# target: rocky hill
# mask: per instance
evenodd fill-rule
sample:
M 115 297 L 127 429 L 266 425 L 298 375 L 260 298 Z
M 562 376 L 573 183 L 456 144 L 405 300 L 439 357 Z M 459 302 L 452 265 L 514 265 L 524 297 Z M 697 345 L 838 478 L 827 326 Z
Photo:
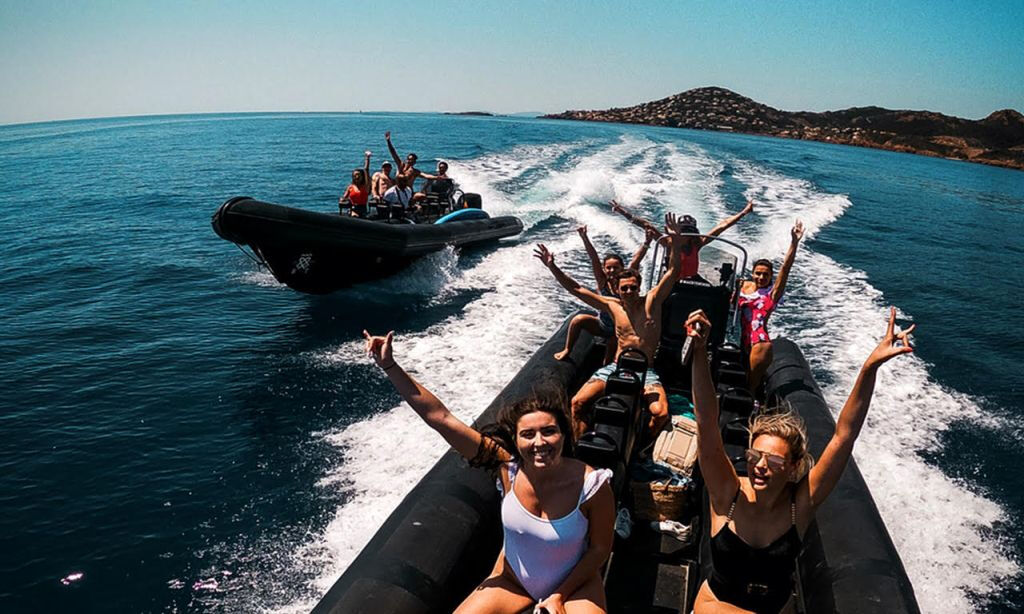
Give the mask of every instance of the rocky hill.
M 617 108 L 600 111 L 569 111 L 544 118 L 630 123 L 737 132 L 862 146 L 984 163 L 1024 170 L 1024 115 L 1012 109 L 997 111 L 982 120 L 969 120 L 926 111 L 891 110 L 878 107 L 862 107 L 821 113 L 784 111 L 762 104 L 724 88 L 707 87 L 690 90 L 659 100 L 625 108 Z

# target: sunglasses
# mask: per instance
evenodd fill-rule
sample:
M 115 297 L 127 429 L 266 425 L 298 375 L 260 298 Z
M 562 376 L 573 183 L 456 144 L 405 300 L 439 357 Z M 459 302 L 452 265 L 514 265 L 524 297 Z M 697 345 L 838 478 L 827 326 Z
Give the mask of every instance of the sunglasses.
M 639 287 L 640 286 L 634 285 L 624 285 L 619 288 L 620 292 L 634 292 L 638 291 Z
M 753 466 L 758 464 L 762 458 L 765 458 L 767 464 L 770 469 L 774 471 L 781 471 L 786 466 L 786 460 L 784 457 L 753 449 L 749 447 L 746 451 L 746 458 L 748 465 Z

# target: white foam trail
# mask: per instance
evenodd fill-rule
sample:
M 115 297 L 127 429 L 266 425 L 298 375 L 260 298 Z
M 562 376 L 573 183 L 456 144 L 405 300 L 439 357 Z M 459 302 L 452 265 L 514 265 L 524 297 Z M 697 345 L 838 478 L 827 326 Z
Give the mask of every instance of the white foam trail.
M 393 276 L 367 284 L 360 284 L 344 291 L 346 300 L 356 301 L 368 299 L 378 303 L 390 296 L 413 295 L 426 296 L 447 295 L 449 284 L 458 274 L 458 250 L 452 246 L 448 246 L 444 249 L 430 254 L 415 261 L 407 268 Z
M 565 308 L 552 294 L 530 295 L 522 289 L 534 286 L 538 278 L 547 277 L 540 264 L 532 259 L 530 245 L 519 245 L 496 251 L 455 283 L 457 287 L 487 289 L 481 298 L 469 304 L 461 315 L 452 317 L 419 333 L 395 338 L 395 358 L 448 404 L 449 408 L 464 421 L 471 422 L 549 334 L 551 327 L 526 325 L 510 331 L 509 323 L 559 323 Z M 322 595 L 339 576 L 400 501 L 444 451 L 447 445 L 416 416 L 405 404 L 327 436 L 330 441 L 345 451 L 345 461 L 323 480 L 323 486 L 344 489 L 350 500 L 339 508 L 321 538 L 304 547 L 298 556 L 303 565 L 318 569 L 315 592 Z M 323 358 L 347 363 L 363 362 L 368 370 L 376 370 L 362 354 L 362 341 L 353 341 Z M 307 611 L 313 603 L 298 603 L 284 611 Z M 380 375 L 380 387 L 389 386 Z
M 559 323 L 569 309 L 569 300 L 532 256 L 533 245 L 508 245 L 486 256 L 477 266 L 450 280 L 451 291 L 484 290 L 482 296 L 468 304 L 463 311 L 419 333 L 398 336 L 395 342 L 396 358 L 447 403 L 450 409 L 467 423 L 474 419 Z M 344 489 L 349 501 L 338 509 L 325 531 L 297 552 L 295 563 L 301 568 L 317 570 L 309 601 L 301 600 L 278 610 L 284 612 L 307 611 L 342 573 L 399 502 L 445 450 L 445 443 L 404 404 L 325 436 L 345 451 L 345 460 L 322 480 L 323 487 Z M 471 162 L 459 164 L 460 177 L 476 179 L 479 192 L 500 211 L 502 200 L 512 202 L 493 185 L 523 171 L 514 164 L 502 166 L 499 159 L 490 157 L 483 172 Z M 367 370 L 376 371 L 362 352 L 362 341 L 355 340 L 319 357 L 325 362 L 364 363 Z M 552 244 L 555 249 L 564 249 L 574 237 L 565 237 Z M 544 280 L 542 291 L 537 292 L 538 280 Z M 390 385 L 381 377 L 380 387 Z M 580 273 L 572 263 L 568 270 Z
M 450 162 L 450 175 L 458 180 L 461 190 L 481 194 L 484 208 L 493 215 L 515 215 L 520 217 L 526 227 L 545 217 L 548 211 L 544 206 L 533 206 L 528 195 L 526 201 L 521 197 L 514 197 L 500 188 L 502 184 L 521 178 L 527 172 L 541 168 L 547 168 L 558 158 L 570 150 L 571 144 L 554 144 L 539 146 L 521 146 L 500 154 L 489 154 L 480 158 Z
M 244 283 L 264 287 L 269 287 L 283 289 L 287 289 L 287 285 L 278 282 L 270 272 L 261 268 L 257 270 L 248 271 L 239 275 L 238 279 Z
M 954 419 L 980 419 L 978 406 L 965 396 L 949 392 L 928 378 L 927 365 L 915 357 L 904 357 L 883 369 L 871 413 L 855 454 L 911 577 L 923 612 L 972 611 L 965 589 L 987 592 L 1019 568 L 982 532 L 1003 516 L 996 504 L 971 493 L 919 459 L 918 452 L 938 446 L 938 433 Z M 668 210 L 690 213 L 707 229 L 741 204 L 727 207 L 721 194 L 723 165 L 696 147 L 654 143 L 641 137 L 625 136 L 617 143 L 579 156 L 575 163 L 555 172 L 549 168 L 553 161 L 573 152 L 572 144 L 527 148 L 451 163 L 465 189 L 481 193 L 491 213 L 521 215 L 528 228 L 554 215 L 588 226 L 600 252 L 609 245 L 626 253 L 638 245 L 641 232 L 605 208 L 604 201 L 614 197 L 654 220 Z M 461 312 L 419 333 L 398 336 L 395 355 L 463 419 L 472 421 L 571 308 L 577 307 L 530 256 L 532 245 L 509 245 L 486 256 L 478 265 L 446 280 L 448 289 L 484 291 Z M 307 611 L 344 570 L 392 510 L 445 449 L 445 444 L 404 404 L 325 437 L 344 450 L 346 460 L 322 479 L 322 487 L 344 489 L 348 496 L 327 527 L 296 554 L 296 565 L 316 575 L 308 599 L 285 606 L 283 612 Z M 839 408 L 861 363 L 884 325 L 884 300 L 862 273 L 839 265 L 805 245 L 797 258 L 786 302 L 774 319 L 777 330 L 799 342 L 818 373 L 826 376 L 824 391 L 831 407 Z M 749 187 L 744 194 L 757 200 L 756 214 L 732 230 L 756 257 L 780 259 L 789 241 L 789 229 L 795 217 L 804 220 L 807 240 L 841 215 L 851 204 L 847 196 L 822 193 L 810 184 L 733 159 L 736 178 Z M 591 277 L 577 238 L 572 233 L 539 237 L 557 254 L 561 266 L 582 281 Z M 316 358 L 326 364 L 367 362 L 358 339 Z M 511 194 L 505 182 L 520 183 Z M 480 348 L 487 348 L 486 360 L 481 359 Z
M 748 186 L 744 193 L 746 198 L 754 200 L 756 224 L 741 222 L 736 230 L 743 238 L 752 259 L 765 257 L 780 262 L 790 242 L 790 230 L 797 219 L 803 222 L 805 243 L 811 239 L 822 229 L 840 217 L 852 203 L 846 195 L 828 194 L 818 191 L 811 183 L 804 180 L 787 177 L 742 161 L 734 161 L 735 177 Z
M 463 311 L 419 333 L 399 336 L 395 342 L 396 357 L 462 419 L 471 422 L 576 304 L 532 257 L 532 244 L 506 246 L 486 256 L 478 265 L 449 280 L 450 291 L 483 290 L 482 296 L 467 305 Z M 318 597 L 332 585 L 399 502 L 445 450 L 444 442 L 404 404 L 325 437 L 344 450 L 345 460 L 322 480 L 322 487 L 344 489 L 349 501 L 338 509 L 325 531 L 299 550 L 295 558 L 299 568 L 317 570 L 310 597 L 282 608 L 283 612 L 308 611 Z M 537 185 L 524 189 L 522 198 L 532 199 L 533 223 L 555 214 L 590 225 L 620 247 L 634 248 L 640 234 L 623 219 L 587 202 L 586 198 L 603 190 L 587 188 L 588 180 L 619 194 L 652 162 L 653 143 L 625 140 L 580 159 L 575 167 L 554 177 L 570 176 L 567 186 L 540 171 L 555 157 L 566 153 L 563 146 L 530 150 L 530 158 L 539 168 L 526 168 L 518 158 L 506 160 L 497 155 L 453 164 L 453 174 L 482 194 L 491 212 L 520 210 L 516 198 L 503 192 L 499 185 L 528 171 L 538 171 Z M 588 281 L 591 275 L 577 237 L 570 233 L 545 239 L 566 271 Z M 367 370 L 375 370 L 362 353 L 362 340 L 355 340 L 319 357 L 324 363 L 364 363 Z M 645 193 L 668 193 L 681 179 L 671 172 L 659 178 L 647 177 Z M 639 146 L 652 151 L 625 173 L 612 173 Z M 387 388 L 386 380 L 380 375 L 380 386 Z
M 880 371 L 870 412 L 854 454 L 907 570 L 923 612 L 962 612 L 975 611 L 967 592 L 986 593 L 997 589 L 1000 583 L 1021 572 L 1019 567 L 989 535 L 994 524 L 1006 518 L 998 505 L 970 491 L 921 459 L 920 452 L 938 448 L 941 432 L 956 420 L 988 422 L 977 403 L 966 396 L 947 390 L 929 377 L 927 363 L 912 355 L 893 360 Z M 865 274 L 841 265 L 805 246 L 799 251 L 790 282 L 787 302 L 774 317 L 775 331 L 798 342 L 816 373 L 827 375 L 822 390 L 834 414 L 840 410 L 863 362 L 882 336 L 887 315 L 885 297 L 870 284 Z M 766 255 L 777 259 L 789 243 L 788 229 L 795 217 L 803 218 L 807 239 L 840 215 L 850 203 L 846 197 L 819 193 L 811 184 L 747 165 L 740 165 L 737 177 L 749 187 L 746 193 L 764 204 L 755 210 L 768 220 L 756 231 L 743 231 Z M 920 334 L 930 334 L 924 322 Z

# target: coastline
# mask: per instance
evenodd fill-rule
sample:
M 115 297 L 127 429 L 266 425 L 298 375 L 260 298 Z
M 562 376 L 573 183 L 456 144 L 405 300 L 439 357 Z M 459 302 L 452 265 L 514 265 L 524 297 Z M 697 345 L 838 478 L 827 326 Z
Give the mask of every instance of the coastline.
M 707 87 L 687 91 L 666 98 L 629 107 L 603 110 L 573 110 L 541 116 L 542 118 L 657 126 L 746 134 L 847 145 L 970 162 L 1024 171 L 1024 116 L 1012 109 L 997 110 L 982 120 L 968 120 L 927 111 L 890 110 L 878 107 L 864 107 L 824 112 L 793 112 L 776 109 L 723 88 Z

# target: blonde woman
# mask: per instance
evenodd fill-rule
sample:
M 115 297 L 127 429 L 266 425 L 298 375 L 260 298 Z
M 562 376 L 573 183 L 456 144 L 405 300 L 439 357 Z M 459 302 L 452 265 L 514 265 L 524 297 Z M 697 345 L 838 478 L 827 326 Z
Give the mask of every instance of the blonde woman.
M 867 415 L 879 367 L 888 360 L 913 351 L 908 338 L 914 326 L 897 334 L 893 307 L 885 336 L 866 360 L 837 421 L 835 433 L 816 464 L 808 471 L 811 459 L 807 451 L 807 438 L 802 419 L 790 412 L 756 416 L 751 423 L 750 446 L 746 454 L 749 475 L 739 477 L 725 451 L 718 424 L 719 408 L 705 348 L 711 325 L 703 311 L 695 311 L 687 320 L 687 333 L 696 344 L 692 366 L 693 394 L 698 426 L 698 459 L 710 499 L 712 572 L 697 594 L 694 614 L 732 613 L 779 613 L 788 603 L 793 591 L 793 564 L 802 547 L 802 538 L 816 511 L 837 483 L 850 458 L 854 444 Z

